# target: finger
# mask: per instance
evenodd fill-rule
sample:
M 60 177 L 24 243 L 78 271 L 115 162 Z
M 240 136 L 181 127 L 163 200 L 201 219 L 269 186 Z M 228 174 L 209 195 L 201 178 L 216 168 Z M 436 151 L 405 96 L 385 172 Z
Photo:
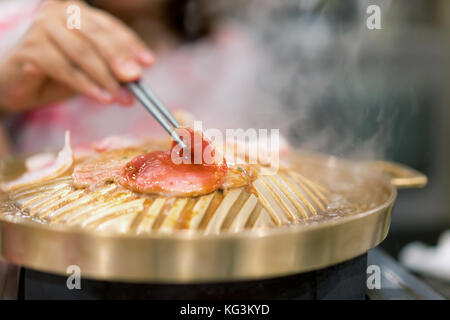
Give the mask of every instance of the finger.
M 5 97 L 10 105 L 12 111 L 26 111 L 36 106 L 66 98 L 74 94 L 73 90 L 64 84 L 46 79 L 48 76 L 33 63 L 29 61 L 25 62 L 19 62 L 20 73 L 17 78 L 13 79 L 7 89 Z
M 30 62 L 15 61 L 15 58 L 7 61 L 11 69 L 19 71 L 17 72 L 8 72 L 8 68 L 3 68 L 4 73 L 1 76 L 4 84 L 2 87 L 1 94 L 0 94 L 2 105 L 14 111 L 19 111 L 24 110 L 28 106 L 35 103 L 36 99 L 36 92 L 38 92 L 45 75 L 41 72 Z
M 105 34 L 101 34 L 97 33 L 97 35 L 84 33 L 85 36 L 92 44 L 105 60 L 116 77 L 118 79 L 123 82 L 133 81 L 139 79 L 142 74 L 142 68 L 136 60 L 133 54 L 129 48 L 127 48 L 127 44 L 122 39 Z
M 58 47 L 63 54 L 76 66 L 86 74 L 100 86 L 107 90 L 112 95 L 116 95 L 119 88 L 119 84 L 102 57 L 100 56 L 92 45 L 83 38 L 79 36 L 79 34 L 63 28 L 54 27 L 50 24 L 47 30 L 50 37 Z
M 63 83 L 77 92 L 84 94 L 97 100 L 103 103 L 111 103 L 113 99 L 112 95 L 95 84 L 85 73 L 73 66 L 67 58 L 54 46 L 49 43 L 49 45 L 38 47 L 39 52 L 28 51 L 28 61 L 32 61 L 41 70 L 47 75 L 52 78 Z
M 40 70 L 36 65 L 31 62 L 25 62 L 22 67 L 22 76 L 18 78 L 22 84 L 26 82 L 27 86 L 18 84 L 21 89 L 21 94 L 25 96 L 30 95 L 38 90 L 39 86 L 41 86 L 43 79 L 45 79 L 45 73 Z
M 117 101 L 124 106 L 130 106 L 132 105 L 134 101 L 134 97 L 129 90 L 123 87 L 122 87 L 118 90 L 117 97 Z
M 154 55 L 152 51 L 145 42 L 141 40 L 139 36 L 128 26 L 120 20 L 113 16 L 107 12 L 96 9 L 91 11 L 92 16 L 96 16 L 92 19 L 96 24 L 98 28 L 102 28 L 105 30 L 115 30 L 115 36 L 121 39 L 127 44 L 127 48 L 131 51 L 131 53 L 137 60 L 140 63 L 144 66 L 152 66 L 155 60 Z
M 125 32 L 121 26 L 119 27 L 113 23 L 109 23 L 106 27 L 104 21 L 102 26 L 98 21 L 93 22 L 92 18 L 89 22 L 84 24 L 84 28 L 81 29 L 81 32 L 90 42 L 107 62 L 109 66 L 117 78 L 123 82 L 133 81 L 139 79 L 142 73 L 142 68 L 139 63 L 142 60 L 136 59 L 136 52 L 143 52 L 142 44 L 137 41 L 126 32 Z M 152 55 L 148 52 L 145 54 L 141 54 L 141 58 L 147 54 Z
M 154 55 L 152 51 L 148 47 L 137 35 L 134 31 L 129 28 L 119 20 L 114 20 L 110 22 L 112 27 L 118 28 L 117 29 L 120 39 L 123 39 L 123 42 L 126 43 L 134 57 L 135 57 L 140 64 L 147 67 L 153 65 L 155 61 Z M 108 23 L 104 26 L 109 29 Z

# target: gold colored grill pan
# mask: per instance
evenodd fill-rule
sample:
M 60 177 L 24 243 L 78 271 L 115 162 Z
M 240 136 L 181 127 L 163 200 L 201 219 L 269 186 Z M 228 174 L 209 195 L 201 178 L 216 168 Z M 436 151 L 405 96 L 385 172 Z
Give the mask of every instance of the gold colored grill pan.
M 94 190 L 76 190 L 71 185 L 71 176 L 62 177 L 51 182 L 15 190 L 8 195 L 24 216 L 52 225 L 57 224 L 75 226 L 95 230 L 116 231 L 131 234 L 154 233 L 162 232 L 167 233 L 186 229 L 196 231 L 203 234 L 217 233 L 229 231 L 234 232 L 256 228 L 271 228 L 277 226 L 299 223 L 324 211 L 328 203 L 327 196 L 329 191 L 302 176 L 285 171 L 273 176 L 260 176 L 253 184 L 254 191 L 250 192 L 244 187 L 221 191 L 195 198 L 141 197 L 112 183 Z
M 358 256 L 381 242 L 385 237 L 389 228 L 391 211 L 396 195 L 395 184 L 407 188 L 409 180 L 416 187 L 426 185 L 426 177 L 408 168 L 386 162 L 386 175 L 382 174 L 383 162 L 372 164 L 349 162 L 326 156 L 296 153 L 292 157 L 296 169 L 280 171 L 274 176 L 259 176 L 253 183 L 251 190 L 244 188 L 230 189 L 195 198 L 144 197 L 124 189 L 114 183 L 92 190 L 77 190 L 72 188 L 70 175 L 39 185 L 18 189 L 8 194 L 1 194 L 0 231 L 0 256 L 14 263 L 49 272 L 64 274 L 69 265 L 78 265 L 83 275 L 90 278 L 111 280 L 168 283 L 184 283 L 239 280 L 272 277 L 302 272 L 324 267 Z M 1 167 L 12 168 L 11 162 L 3 162 Z

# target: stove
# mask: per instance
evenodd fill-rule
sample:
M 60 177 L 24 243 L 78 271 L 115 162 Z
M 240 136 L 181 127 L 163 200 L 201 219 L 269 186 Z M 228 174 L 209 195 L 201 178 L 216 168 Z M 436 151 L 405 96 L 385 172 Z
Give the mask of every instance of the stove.
M 323 269 L 289 276 L 260 280 L 219 283 L 197 284 L 148 284 L 101 281 L 81 279 L 81 290 L 69 290 L 66 285 L 67 277 L 40 272 L 22 267 L 20 278 L 19 293 L 19 299 L 167 299 L 171 300 L 176 299 L 192 300 L 197 299 L 218 299 L 237 300 L 256 299 L 260 300 L 271 299 L 349 299 L 360 300 L 365 299 L 365 286 L 367 259 L 367 253 L 348 261 Z
M 367 253 L 342 263 L 325 268 L 295 275 L 259 280 L 220 283 L 186 284 L 157 284 L 116 282 L 87 279 L 81 279 L 81 289 L 75 289 L 69 290 L 66 285 L 67 277 L 41 272 L 26 268 L 21 268 L 18 289 L 18 298 L 27 300 L 38 299 L 85 299 L 90 300 L 113 299 L 155 299 L 178 300 L 247 300 L 251 299 L 260 300 L 362 300 L 366 299 L 375 300 L 384 300 L 389 299 L 400 300 L 440 300 L 444 298 L 423 282 L 403 268 L 380 248 L 376 248 Z M 368 275 L 367 266 L 378 266 L 381 271 L 381 289 L 368 289 L 366 284 Z

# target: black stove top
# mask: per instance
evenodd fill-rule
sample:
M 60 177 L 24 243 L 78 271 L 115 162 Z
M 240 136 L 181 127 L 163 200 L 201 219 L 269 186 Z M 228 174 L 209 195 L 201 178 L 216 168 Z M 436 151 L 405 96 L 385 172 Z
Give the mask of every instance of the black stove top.
M 126 283 L 81 279 L 81 288 L 69 290 L 67 286 L 67 277 L 40 272 L 25 268 L 21 268 L 18 295 L 19 299 L 160 299 L 175 300 L 216 299 L 241 300 L 256 299 L 260 300 L 273 299 L 323 300 L 330 299 L 347 299 L 356 300 L 371 299 L 375 300 L 384 299 L 442 299 L 444 298 L 402 267 L 381 249 L 377 248 L 365 254 L 345 262 L 326 268 L 296 275 L 260 280 L 220 283 L 178 285 L 172 284 L 160 284 Z M 380 271 L 380 288 L 367 288 L 369 266 L 376 266 Z
M 124 283 L 81 279 L 81 289 L 75 289 L 69 290 L 66 285 L 67 277 L 53 275 L 23 268 L 20 276 L 19 299 L 184 299 L 188 300 L 197 299 L 230 299 L 234 300 L 249 299 L 365 299 L 367 254 L 334 266 L 319 270 L 290 276 L 261 280 L 221 283 L 179 285 L 130 283 Z

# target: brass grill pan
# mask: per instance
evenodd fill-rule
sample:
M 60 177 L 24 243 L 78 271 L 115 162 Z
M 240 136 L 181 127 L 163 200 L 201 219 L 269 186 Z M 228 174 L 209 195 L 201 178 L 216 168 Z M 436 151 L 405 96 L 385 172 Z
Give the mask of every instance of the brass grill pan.
M 300 153 L 292 156 L 296 169 L 282 170 L 271 176 L 259 176 L 254 182 L 251 190 L 240 188 L 221 191 L 195 198 L 142 197 L 115 184 L 110 184 L 94 190 L 76 190 L 72 188 L 70 175 L 43 184 L 18 189 L 8 194 L 2 194 L 2 209 L 0 215 L 1 256 L 11 262 L 44 271 L 64 274 L 69 265 L 79 265 L 84 276 L 97 279 L 173 283 L 186 283 L 210 281 L 225 281 L 271 277 L 297 273 L 328 266 L 360 255 L 381 242 L 387 234 L 392 207 L 396 196 L 395 185 L 407 187 L 409 182 L 417 188 L 426 184 L 426 177 L 417 172 L 396 164 L 379 162 L 372 164 L 349 162 L 332 157 Z M 11 162 L 3 162 L 3 168 L 12 168 Z

